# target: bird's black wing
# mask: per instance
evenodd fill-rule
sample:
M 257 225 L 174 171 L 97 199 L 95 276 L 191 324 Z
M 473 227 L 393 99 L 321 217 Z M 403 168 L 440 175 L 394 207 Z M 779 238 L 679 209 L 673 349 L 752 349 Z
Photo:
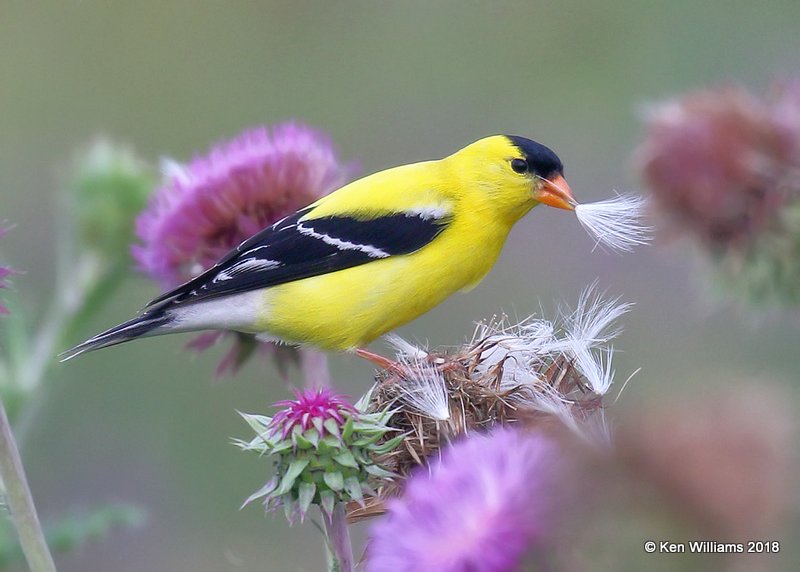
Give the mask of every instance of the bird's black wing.
M 304 209 L 279 221 L 245 241 L 225 256 L 214 266 L 197 277 L 151 301 L 145 310 L 153 311 L 178 302 L 191 302 L 268 287 L 361 265 L 378 259 L 415 252 L 429 243 L 441 233 L 450 222 L 450 214 L 443 212 L 413 212 L 390 214 L 364 219 L 347 216 L 333 216 L 301 220 L 311 209 Z

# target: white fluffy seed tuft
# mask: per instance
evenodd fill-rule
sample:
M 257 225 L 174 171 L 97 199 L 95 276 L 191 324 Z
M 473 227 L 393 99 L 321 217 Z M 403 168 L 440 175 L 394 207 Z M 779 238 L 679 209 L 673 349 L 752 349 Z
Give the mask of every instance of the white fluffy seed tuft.
M 422 415 L 437 421 L 444 421 L 450 418 L 449 398 L 446 383 L 443 375 L 432 365 L 419 361 L 404 364 L 410 374 L 403 383 L 399 385 L 400 399 L 408 406 Z
M 642 221 L 647 200 L 643 197 L 634 195 L 620 195 L 613 198 L 593 203 L 580 204 L 575 207 L 575 212 L 580 223 L 584 228 L 596 241 L 595 248 L 599 246 L 615 251 L 631 252 L 634 247 L 645 245 L 652 239 L 652 227 L 645 225 Z
M 603 395 L 608 391 L 613 381 L 614 371 L 611 365 L 613 350 L 609 342 L 620 334 L 621 329 L 613 324 L 632 308 L 632 303 L 621 303 L 619 298 L 605 299 L 597 291 L 597 285 L 595 281 L 581 293 L 575 310 L 571 312 L 564 308 L 559 311 L 564 316 L 566 333 L 566 353 L 571 355 L 577 368 L 586 377 L 596 394 Z
M 615 372 L 612 362 L 614 351 L 611 341 L 622 332 L 617 322 L 633 306 L 616 298 L 606 298 L 594 282 L 583 291 L 574 307 L 560 306 L 556 321 L 531 316 L 518 323 L 510 323 L 505 316 L 478 324 L 472 340 L 461 351 L 461 355 L 479 355 L 469 375 L 474 381 L 495 375 L 499 376 L 497 390 L 509 392 L 504 398 L 508 404 L 540 412 L 558 419 L 568 428 L 587 441 L 598 444 L 608 444 L 610 432 L 601 411 L 582 410 L 578 403 L 588 396 L 601 397 L 609 391 L 613 383 Z M 398 366 L 406 372 L 403 382 L 394 386 L 395 400 L 419 414 L 435 421 L 448 421 L 461 407 L 450 400 L 457 399 L 457 394 L 436 364 L 445 362 L 431 359 L 431 355 L 424 349 L 409 343 L 393 334 L 388 340 L 395 347 Z M 570 364 L 585 381 L 587 387 L 556 387 L 549 384 L 547 370 L 560 363 Z
M 386 335 L 384 339 L 393 347 L 399 359 L 412 360 L 422 360 L 428 356 L 428 352 L 421 348 L 405 340 L 397 334 L 391 333 Z

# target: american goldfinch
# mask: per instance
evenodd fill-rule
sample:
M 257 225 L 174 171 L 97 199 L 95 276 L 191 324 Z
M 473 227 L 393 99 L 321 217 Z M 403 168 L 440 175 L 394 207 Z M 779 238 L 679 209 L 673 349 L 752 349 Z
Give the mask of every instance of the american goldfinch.
M 151 301 L 141 315 L 95 336 L 61 355 L 63 359 L 142 337 L 195 330 L 222 329 L 256 334 L 261 338 L 340 351 L 358 348 L 427 312 L 455 292 L 475 287 L 493 266 L 513 225 L 538 203 L 572 211 L 577 204 L 563 176 L 563 165 L 557 155 L 544 145 L 523 137 L 498 135 L 482 139 L 443 159 L 390 168 L 351 183 L 250 237 L 204 273 Z

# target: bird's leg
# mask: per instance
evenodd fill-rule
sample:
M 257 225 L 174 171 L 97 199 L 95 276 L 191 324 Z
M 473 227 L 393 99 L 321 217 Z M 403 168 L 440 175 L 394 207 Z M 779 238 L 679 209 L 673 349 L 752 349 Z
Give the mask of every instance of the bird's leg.
M 398 363 L 390 359 L 370 351 L 364 348 L 357 348 L 355 351 L 356 355 L 374 364 L 383 370 L 385 370 L 397 373 L 401 373 L 402 371 Z

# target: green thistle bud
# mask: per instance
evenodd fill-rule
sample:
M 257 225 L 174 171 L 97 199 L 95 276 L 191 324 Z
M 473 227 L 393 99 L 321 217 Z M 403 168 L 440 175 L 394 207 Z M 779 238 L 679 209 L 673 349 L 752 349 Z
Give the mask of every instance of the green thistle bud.
M 277 402 L 276 406 L 285 408 L 272 417 L 249 414 L 241 414 L 257 435 L 252 441 L 236 441 L 241 448 L 273 457 L 276 470 L 274 477 L 246 500 L 245 505 L 260 498 L 268 511 L 282 506 L 290 523 L 298 513 L 302 520 L 312 504 L 320 506 L 330 517 L 336 504 L 354 501 L 363 505 L 364 494 L 374 494 L 374 487 L 382 480 L 390 479 L 393 475 L 375 463 L 373 459 L 394 449 L 401 442 L 403 434 L 391 439 L 382 439 L 393 429 L 386 424 L 393 412 L 388 410 L 370 414 L 364 413 L 359 405 L 354 407 L 328 389 L 295 391 L 296 399 Z
M 134 218 L 144 207 L 154 184 L 153 175 L 146 165 L 130 149 L 100 138 L 77 160 L 71 184 L 75 211 L 81 240 L 88 247 L 116 259 L 125 255 L 127 259 L 129 246 L 133 239 Z

